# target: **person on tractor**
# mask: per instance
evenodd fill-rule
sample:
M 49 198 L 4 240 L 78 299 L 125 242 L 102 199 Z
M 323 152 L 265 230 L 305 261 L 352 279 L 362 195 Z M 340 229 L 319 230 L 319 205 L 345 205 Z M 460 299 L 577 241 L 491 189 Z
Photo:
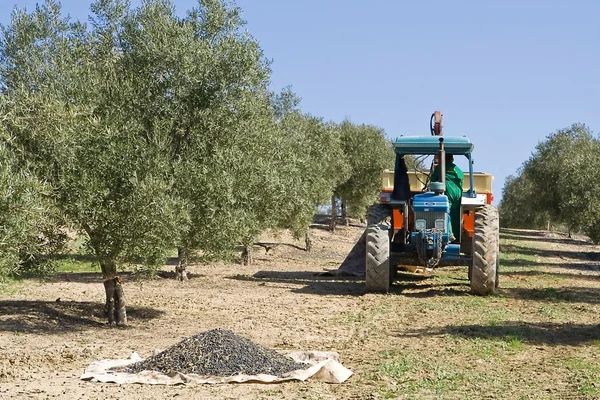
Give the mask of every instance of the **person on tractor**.
M 462 170 L 454 164 L 454 158 L 452 154 L 446 154 L 446 195 L 447 195 L 450 207 L 450 216 L 451 222 L 448 228 L 451 241 L 454 241 L 459 238 L 460 232 L 454 232 L 453 229 L 455 226 L 459 230 L 460 224 L 460 217 L 461 200 L 463 191 L 464 175 Z M 431 176 L 431 182 L 435 182 L 440 181 L 440 169 L 439 165 L 436 165 Z

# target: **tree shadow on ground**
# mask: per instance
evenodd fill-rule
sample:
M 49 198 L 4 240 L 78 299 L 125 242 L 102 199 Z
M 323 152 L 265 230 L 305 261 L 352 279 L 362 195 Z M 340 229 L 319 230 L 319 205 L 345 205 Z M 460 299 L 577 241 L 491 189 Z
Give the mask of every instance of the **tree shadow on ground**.
M 0 331 L 23 333 L 46 334 L 53 334 L 86 329 L 107 327 L 104 309 L 104 304 L 92 302 L 57 301 L 24 301 L 20 300 L 0 301 Z M 144 321 L 154 319 L 165 313 L 152 308 L 127 306 L 128 323 L 134 324 L 138 321 Z
M 527 271 L 505 271 L 501 272 L 502 276 L 518 276 L 541 277 L 546 277 L 562 279 L 584 280 L 595 281 L 600 281 L 600 275 L 594 275 L 586 274 L 578 273 L 580 274 L 562 273 L 555 272 L 537 271 L 529 270 Z
M 175 280 L 177 277 L 176 271 L 174 270 L 167 271 L 163 270 L 159 270 L 161 271 L 157 271 L 157 278 L 168 279 Z M 190 272 L 188 269 L 187 274 L 188 279 L 195 279 L 203 277 L 207 275 Z
M 43 280 L 49 283 L 65 282 L 84 283 L 96 284 L 103 283 L 104 280 L 101 272 L 61 272 L 49 277 Z M 117 274 L 125 282 L 136 280 L 136 276 L 133 272 L 127 271 L 122 271 Z
M 469 282 L 443 283 L 437 283 L 433 282 L 424 284 L 423 283 L 419 284 L 412 283 L 399 280 L 393 284 L 390 293 L 401 295 L 405 297 L 414 298 L 444 297 L 445 296 L 468 296 L 469 294 L 468 290 L 465 290 L 465 286 L 469 287 Z
M 298 285 L 303 285 L 299 288 L 291 287 L 290 292 L 298 293 L 324 295 L 345 295 L 360 296 L 365 293 L 365 283 L 363 277 L 322 275 L 318 272 L 304 271 L 260 271 L 251 276 L 245 275 L 230 276 L 229 279 L 253 282 L 263 284 L 267 282 L 272 283 Z M 397 280 L 390 288 L 390 294 L 419 298 L 423 297 L 467 295 L 467 293 L 459 287 L 466 285 L 462 280 L 456 283 L 435 283 L 435 276 L 420 276 L 416 274 L 404 274 L 400 273 Z
M 580 251 L 562 250 L 538 249 L 520 246 L 512 244 L 501 244 L 500 249 L 501 253 L 514 253 L 527 256 L 542 257 L 551 257 L 565 259 L 569 259 L 582 260 L 596 262 L 600 261 L 600 251 Z
M 298 245 L 289 243 L 273 242 L 258 242 L 253 244 L 255 245 L 253 246 L 258 246 L 264 248 L 266 253 L 268 253 L 271 249 L 275 247 L 282 246 L 288 247 L 305 252 L 307 248 Z
M 98 284 L 103 282 L 103 277 L 101 272 L 61 272 L 43 279 L 43 281 L 49 283 L 66 282 L 83 283 Z M 118 275 L 126 281 L 130 280 L 134 277 L 132 272 L 120 272 Z
M 44 281 L 48 283 L 67 282 L 93 284 L 98 284 L 103 283 L 104 280 L 101 272 L 62 272 L 44 279 Z M 176 279 L 176 274 L 174 270 L 170 271 L 160 270 L 156 272 L 156 277 L 145 277 L 130 271 L 122 271 L 117 274 L 125 283 L 141 281 L 148 281 L 154 279 Z M 188 279 L 193 279 L 205 276 L 204 275 L 187 271 Z
M 502 324 L 488 325 L 450 325 L 437 329 L 421 329 L 394 332 L 394 336 L 400 337 L 419 338 L 430 336 L 450 335 L 470 339 L 485 339 L 508 340 L 517 339 L 529 344 L 538 345 L 565 345 L 574 346 L 586 344 L 600 339 L 600 325 L 594 324 L 550 323 L 544 322 L 532 323 L 513 321 L 507 321 Z
M 533 231 L 519 229 L 507 228 L 500 228 L 500 233 L 503 234 L 510 234 L 517 235 L 521 237 L 545 238 L 546 238 L 546 232 L 537 230 L 531 230 Z
M 498 292 L 500 296 L 510 298 L 522 300 L 529 300 L 553 302 L 582 303 L 595 304 L 600 304 L 600 289 L 596 288 L 578 287 L 565 287 L 555 288 L 549 287 L 547 288 L 508 288 L 502 289 Z
M 313 218 L 313 222 L 310 226 L 311 229 L 317 229 L 326 231 L 330 231 L 331 215 L 321 214 L 315 214 Z M 360 220 L 352 218 L 348 218 L 347 223 L 343 217 L 339 216 L 338 215 L 337 220 L 336 227 L 351 227 L 367 229 L 366 225 L 361 223 Z
M 588 263 L 584 262 L 576 263 L 569 263 L 543 262 L 535 261 L 524 259 L 517 259 L 507 260 L 501 258 L 500 267 L 500 273 L 502 274 L 506 273 L 502 269 L 502 267 L 520 267 L 524 268 L 531 267 L 551 267 L 568 269 L 572 270 L 591 271 L 600 271 L 600 265 L 596 264 Z M 540 274 L 544 274 L 541 271 Z
M 324 231 L 330 231 L 329 226 L 327 225 L 312 224 L 308 227 L 311 229 L 314 229 Z
M 252 244 L 253 248 L 251 249 L 253 256 L 258 247 L 264 248 L 266 255 L 274 248 L 280 246 L 289 247 L 306 253 L 306 249 L 303 247 L 295 244 L 282 242 L 257 242 Z M 239 252 L 243 252 L 244 246 L 235 246 L 235 251 Z M 175 265 L 177 264 L 175 261 Z
M 251 276 L 245 275 L 238 275 L 227 277 L 230 279 L 252 282 L 258 282 L 259 284 L 270 283 L 300 285 L 304 286 L 300 288 L 292 288 L 291 291 L 297 293 L 302 293 L 326 295 L 349 295 L 358 296 L 363 294 L 364 290 L 364 281 L 362 278 L 349 276 L 332 276 L 322 275 L 318 272 L 306 271 L 260 271 Z

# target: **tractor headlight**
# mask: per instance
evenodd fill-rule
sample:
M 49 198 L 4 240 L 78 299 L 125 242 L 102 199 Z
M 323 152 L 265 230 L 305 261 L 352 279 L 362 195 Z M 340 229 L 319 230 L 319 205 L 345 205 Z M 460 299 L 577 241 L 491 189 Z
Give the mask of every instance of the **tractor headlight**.
M 426 229 L 426 220 L 424 219 L 417 219 L 415 222 L 415 227 L 417 231 L 421 231 Z
M 439 230 L 440 231 L 444 231 L 445 229 L 445 221 L 442 219 L 436 219 L 435 222 L 435 229 Z

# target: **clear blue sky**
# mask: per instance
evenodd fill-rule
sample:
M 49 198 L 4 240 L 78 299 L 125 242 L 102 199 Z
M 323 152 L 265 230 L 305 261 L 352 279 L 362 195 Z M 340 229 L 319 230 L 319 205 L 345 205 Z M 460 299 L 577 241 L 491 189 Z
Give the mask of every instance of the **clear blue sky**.
M 272 86 L 276 91 L 290 84 L 301 98 L 303 111 L 338 122 L 347 117 L 356 123 L 367 123 L 382 127 L 390 139 L 400 135 L 427 134 L 430 114 L 437 109 L 444 112 L 444 135 L 468 135 L 475 144 L 475 168 L 495 175 L 494 190 L 498 200 L 506 176 L 512 174 L 531 153 L 538 142 L 548 134 L 577 122 L 585 123 L 596 132 L 600 131 L 600 21 L 600 0 L 498 0 L 410 1 L 374 0 L 370 2 L 354 0 L 238 0 L 249 31 L 260 43 L 267 57 L 273 60 Z M 74 18 L 87 18 L 90 0 L 63 0 L 63 10 Z M 0 23 L 7 24 L 14 4 L 33 10 L 36 0 L 16 1 L 3 0 L 0 5 Z M 173 0 L 179 14 L 197 4 L 192 0 Z

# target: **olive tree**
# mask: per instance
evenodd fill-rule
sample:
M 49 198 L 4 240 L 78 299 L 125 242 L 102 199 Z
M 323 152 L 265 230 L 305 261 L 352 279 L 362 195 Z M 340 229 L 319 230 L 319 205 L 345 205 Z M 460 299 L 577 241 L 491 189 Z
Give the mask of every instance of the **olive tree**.
M 600 191 L 600 182 L 595 178 L 600 172 L 600 142 L 593 135 L 589 128 L 582 124 L 575 124 L 569 128 L 559 131 L 553 138 L 560 135 L 567 138 L 565 145 L 561 150 L 560 170 L 554 189 L 559 194 L 561 221 L 566 224 L 569 229 L 569 237 L 574 230 L 582 230 L 588 234 L 589 228 L 600 221 L 600 204 L 597 200 L 597 195 Z
M 550 221 L 549 213 L 539 207 L 536 198 L 536 194 L 533 181 L 524 168 L 521 168 L 516 175 L 508 176 L 502 190 L 502 199 L 499 205 L 499 209 L 502 216 L 501 223 L 503 227 L 540 229 L 546 227 Z
M 341 144 L 344 155 L 350 167 L 350 175 L 335 188 L 334 198 L 332 198 L 332 208 L 336 210 L 335 197 L 341 198 L 344 205 L 345 213 L 351 216 L 363 216 L 368 206 L 375 202 L 381 189 L 381 175 L 383 170 L 387 168 L 393 168 L 395 154 L 390 143 L 385 137 L 383 130 L 371 125 L 356 125 L 345 119 L 340 125 Z
M 131 23 L 125 21 L 122 35 L 130 44 L 123 57 L 136 67 L 134 77 L 137 103 L 129 112 L 149 127 L 161 126 L 168 135 L 170 145 L 169 154 L 174 182 L 173 193 L 183 213 L 179 230 L 177 278 L 186 279 L 186 266 L 189 258 L 200 251 L 204 257 L 225 257 L 237 244 L 243 247 L 245 260 L 249 262 L 249 253 L 252 243 L 263 230 L 290 222 L 292 216 L 306 220 L 306 204 L 310 204 L 311 219 L 314 199 L 313 179 L 291 179 L 296 170 L 309 175 L 304 169 L 315 164 L 306 160 L 312 153 L 298 144 L 305 130 L 301 129 L 292 138 L 286 130 L 291 118 L 282 116 L 277 102 L 268 89 L 270 69 L 256 41 L 244 31 L 239 8 L 217 1 L 202 1 L 183 18 L 177 18 L 169 2 L 152 2 L 139 9 Z
M 7 115 L 4 126 L 27 154 L 39 179 L 50 184 L 55 201 L 70 223 L 87 236 L 88 242 L 102 270 L 106 295 L 106 307 L 109 323 L 125 325 L 127 321 L 123 290 L 118 274 L 118 264 L 140 260 L 144 265 L 153 266 L 161 263 L 166 251 L 175 241 L 179 208 L 171 195 L 173 183 L 169 169 L 168 142 L 159 127 L 150 127 L 128 113 L 136 99 L 133 78 L 136 69 L 126 62 L 127 43 L 121 40 L 122 24 L 129 17 L 127 3 L 118 1 L 97 1 L 92 7 L 94 15 L 90 26 L 61 17 L 60 3 L 49 0 L 29 14 L 24 11 L 16 11 L 10 24 L 2 29 L 0 48 L 0 76 L 3 96 L 2 113 Z
M 123 63 L 131 69 L 132 93 L 127 93 L 134 101 L 124 104 L 129 115 L 134 117 L 148 132 L 155 131 L 165 144 L 165 154 L 170 161 L 166 171 L 173 179 L 172 194 L 181 212 L 179 225 L 177 277 L 186 280 L 186 266 L 189 258 L 200 249 L 205 257 L 222 257 L 230 252 L 235 243 L 249 242 L 263 228 L 255 210 L 265 208 L 264 203 L 279 192 L 264 191 L 271 182 L 270 177 L 278 171 L 273 168 L 270 158 L 278 141 L 271 108 L 271 95 L 268 90 L 270 69 L 257 42 L 245 31 L 240 9 L 218 0 L 203 0 L 183 17 L 177 16 L 171 3 L 167 1 L 147 2 L 124 18 L 118 36 L 122 47 Z
M 594 197 L 600 190 L 600 184 L 594 179 L 589 179 L 600 172 L 600 142 L 584 124 L 573 124 L 572 126 L 557 131 L 549 135 L 537 145 L 532 155 L 523 165 L 515 177 L 510 177 L 505 184 L 501 205 L 504 225 L 537 228 L 551 222 L 565 224 L 570 231 L 582 229 L 593 239 L 600 219 L 600 206 Z
M 566 224 L 569 230 L 583 228 L 593 218 L 600 215 L 593 197 L 598 185 L 590 177 L 590 172 L 598 170 L 598 142 L 587 127 L 581 124 L 575 124 L 570 127 L 558 131 L 550 135 L 542 142 L 536 146 L 536 150 L 528 162 L 524 171 L 532 180 L 536 206 L 549 214 L 553 221 Z
M 325 122 L 320 118 L 305 114 L 300 109 L 300 99 L 288 88 L 275 98 L 275 113 L 278 127 L 284 134 L 282 145 L 286 156 L 280 163 L 280 169 L 287 184 L 285 190 L 282 191 L 277 214 L 278 220 L 274 227 L 290 229 L 296 238 L 305 237 L 306 250 L 310 251 L 312 243 L 308 227 L 312 223 L 317 206 L 326 204 L 338 184 L 346 180 L 350 170 L 350 166 L 343 152 L 341 132 L 337 124 Z

